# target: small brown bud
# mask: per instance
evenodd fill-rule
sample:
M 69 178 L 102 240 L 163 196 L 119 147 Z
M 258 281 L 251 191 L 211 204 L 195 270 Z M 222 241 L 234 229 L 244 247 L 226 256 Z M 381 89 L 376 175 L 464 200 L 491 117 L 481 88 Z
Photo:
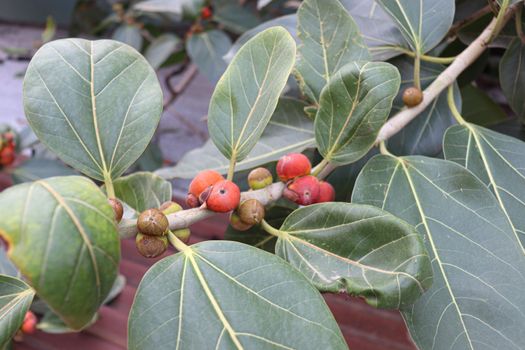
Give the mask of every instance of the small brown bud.
M 114 198 L 109 198 L 108 201 L 112 208 L 114 212 L 114 217 L 117 223 L 119 223 L 121 220 L 123 216 L 123 212 L 124 212 L 122 204 L 118 199 Z
M 414 107 L 420 104 L 423 100 L 423 94 L 421 90 L 415 87 L 410 87 L 404 90 L 402 98 L 404 103 L 407 107 Z
M 168 228 L 169 224 L 167 217 L 158 209 L 153 208 L 145 211 L 140 214 L 137 221 L 137 225 L 139 232 L 147 235 L 154 236 L 160 236 L 165 234 Z
M 136 237 L 136 245 L 137 249 L 141 255 L 147 258 L 153 258 L 157 257 L 166 251 L 168 244 L 168 240 L 166 236 L 151 236 L 140 233 L 138 233 Z
M 241 221 L 246 224 L 251 225 L 255 225 L 260 223 L 264 219 L 265 213 L 265 209 L 263 205 L 259 201 L 255 199 L 250 199 L 243 202 L 239 207 L 237 211 Z
M 249 225 L 245 223 L 242 221 L 241 220 L 239 216 L 236 212 L 232 212 L 230 216 L 230 224 L 235 230 L 240 231 L 245 231 L 250 229 L 253 225 Z

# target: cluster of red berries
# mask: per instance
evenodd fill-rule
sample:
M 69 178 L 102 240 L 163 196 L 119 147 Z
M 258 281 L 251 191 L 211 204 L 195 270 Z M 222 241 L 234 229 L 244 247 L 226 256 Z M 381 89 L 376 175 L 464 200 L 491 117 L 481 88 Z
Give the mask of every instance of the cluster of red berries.
M 240 189 L 236 184 L 229 180 L 225 180 L 223 176 L 217 172 L 212 170 L 206 170 L 197 174 L 190 184 L 186 201 L 187 205 L 193 208 L 205 205 L 207 209 L 215 212 L 226 213 L 231 211 L 238 207 L 240 200 Z
M 311 175 L 311 164 L 309 160 L 305 155 L 298 153 L 293 153 L 284 156 L 279 159 L 276 170 L 277 174 L 281 181 L 287 183 L 287 186 L 283 193 L 284 197 L 302 206 L 318 203 L 334 201 L 335 197 L 335 191 L 332 185 L 325 181 L 319 181 L 315 176 Z
M 15 136 L 13 132 L 9 131 L 1 135 L 0 136 L 0 166 L 8 166 L 12 164 L 15 160 L 16 156 L 16 147 Z

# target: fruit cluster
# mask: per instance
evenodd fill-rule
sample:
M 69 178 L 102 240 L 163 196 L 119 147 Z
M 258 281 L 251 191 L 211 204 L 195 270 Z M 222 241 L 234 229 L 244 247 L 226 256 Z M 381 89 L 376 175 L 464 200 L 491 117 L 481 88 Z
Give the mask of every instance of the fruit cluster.
M 201 206 L 205 206 L 209 210 L 221 213 L 226 213 L 232 211 L 239 205 L 240 199 L 240 189 L 236 184 L 229 180 L 225 180 L 223 176 L 217 172 L 212 170 L 206 170 L 197 174 L 197 176 L 191 181 L 186 201 L 188 205 L 193 208 Z
M 0 134 L 0 166 L 8 166 L 12 164 L 15 160 L 16 156 L 16 135 L 10 130 Z

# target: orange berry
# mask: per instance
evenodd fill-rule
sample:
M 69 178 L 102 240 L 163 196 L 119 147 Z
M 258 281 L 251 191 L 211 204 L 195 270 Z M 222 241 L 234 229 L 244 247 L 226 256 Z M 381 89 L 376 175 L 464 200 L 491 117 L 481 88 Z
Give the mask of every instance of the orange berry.
M 305 155 L 298 153 L 292 153 L 284 156 L 280 158 L 277 164 L 276 168 L 277 174 L 281 181 L 286 182 L 297 177 L 309 175 L 311 171 L 311 164 L 309 159 Z
M 319 197 L 320 189 L 319 183 L 318 179 L 314 176 L 308 175 L 296 179 L 291 183 L 288 186 L 283 192 L 283 196 L 288 199 L 298 204 L 303 206 L 312 204 L 317 202 Z
M 210 194 L 206 201 L 207 208 L 212 211 L 224 213 L 229 212 L 235 209 L 239 205 L 240 199 L 240 190 L 238 186 L 234 183 L 227 180 L 222 181 L 218 182 L 214 185 Z
M 404 90 L 402 98 L 404 103 L 407 107 L 414 107 L 420 104 L 423 100 L 423 94 L 421 90 L 415 87 L 410 87 Z
M 31 334 L 35 333 L 36 330 L 37 318 L 33 312 L 29 311 L 27 311 L 25 315 L 24 320 L 20 329 L 21 329 L 22 332 L 27 334 Z
M 317 203 L 329 202 L 333 202 L 335 199 L 335 190 L 333 186 L 329 183 L 325 181 L 321 181 L 320 180 L 319 185 L 320 190 L 318 200 L 317 198 Z
M 3 166 L 7 166 L 11 165 L 14 161 L 16 157 L 16 152 L 15 154 L 14 146 L 9 145 L 5 147 L 0 151 L 0 165 Z
M 224 177 L 219 173 L 215 171 L 211 170 L 206 170 L 199 172 L 191 182 L 189 188 L 188 193 L 191 194 L 197 198 L 201 195 L 201 193 L 207 189 L 208 187 L 212 186 L 218 182 L 224 180 Z

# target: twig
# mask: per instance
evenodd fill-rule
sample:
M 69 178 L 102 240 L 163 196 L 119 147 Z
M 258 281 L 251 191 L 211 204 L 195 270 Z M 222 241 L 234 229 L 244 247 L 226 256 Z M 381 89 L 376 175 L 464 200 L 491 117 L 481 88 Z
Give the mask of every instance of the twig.
M 459 75 L 475 61 L 484 51 L 488 46 L 492 37 L 499 33 L 496 27 L 497 21 L 495 17 L 481 34 L 460 54 L 456 58 L 452 64 L 445 69 L 423 93 L 424 95 L 423 101 L 416 107 L 404 109 L 388 120 L 380 130 L 376 142 L 379 143 L 386 140 L 397 133 L 427 108 L 431 104 L 433 100 L 439 96 L 441 92 L 455 81 Z M 517 10 L 519 4 L 513 4 L 506 12 L 503 18 L 499 22 L 499 29 L 511 18 Z
M 183 64 L 182 67 L 169 74 L 166 78 L 166 83 L 167 87 L 171 94 L 170 98 L 164 103 L 164 109 L 168 108 L 186 89 L 190 84 L 195 77 L 198 71 L 197 66 L 193 64 Z M 183 75 L 177 85 L 173 87 L 171 84 L 171 78 L 178 74 L 183 71 Z
M 460 29 L 461 29 L 465 26 L 470 24 L 480 18 L 487 14 L 492 12 L 492 9 L 490 5 L 486 5 L 486 6 L 473 13 L 469 16 L 453 24 L 449 31 L 447 35 L 447 37 L 451 37 L 456 36 Z

